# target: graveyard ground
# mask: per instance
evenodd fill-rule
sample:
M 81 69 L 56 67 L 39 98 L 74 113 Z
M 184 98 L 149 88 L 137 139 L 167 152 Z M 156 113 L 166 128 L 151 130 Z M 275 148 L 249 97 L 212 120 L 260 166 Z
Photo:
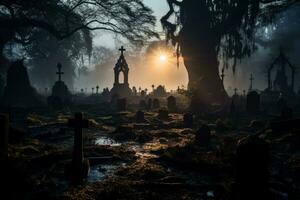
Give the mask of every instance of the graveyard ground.
M 228 199 L 231 184 L 234 180 L 236 142 L 247 135 L 252 135 L 265 127 L 266 121 L 262 119 L 250 123 L 251 119 L 246 117 L 240 117 L 238 121 L 229 118 L 221 120 L 213 117 L 196 117 L 194 126 L 187 128 L 183 125 L 183 114 L 170 114 L 168 119 L 159 119 L 155 111 L 145 113 L 145 123 L 135 123 L 135 112 L 119 112 L 111 113 L 102 108 L 92 109 L 86 108 L 85 117 L 90 120 L 89 128 L 84 130 L 84 156 L 90 159 L 91 170 L 88 178 L 79 185 L 74 185 L 67 181 L 64 173 L 66 164 L 71 160 L 74 132 L 66 126 L 67 120 L 74 115 L 70 112 L 51 112 L 39 110 L 26 114 L 25 129 L 19 129 L 15 124 L 10 127 L 9 165 L 8 169 L 1 169 L 7 171 L 7 188 L 15 188 L 9 192 L 10 197 L 21 199 L 138 199 Z M 270 172 L 271 176 L 270 181 L 274 191 L 282 196 L 289 195 L 289 199 L 299 199 L 300 179 L 299 131 L 290 131 L 283 134 L 271 129 L 264 129 L 259 135 L 271 144 Z M 211 137 L 205 145 L 197 143 L 195 136 L 197 130 L 201 124 L 207 124 L 212 131 Z

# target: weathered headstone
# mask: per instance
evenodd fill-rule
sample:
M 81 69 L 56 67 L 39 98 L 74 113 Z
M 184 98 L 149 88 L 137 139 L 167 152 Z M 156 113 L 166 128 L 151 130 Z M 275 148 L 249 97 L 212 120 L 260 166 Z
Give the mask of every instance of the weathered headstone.
M 125 98 L 120 98 L 122 99 L 118 99 L 117 102 L 117 110 L 120 111 L 125 111 L 127 108 L 127 99 Z
M 232 195 L 234 198 L 232 199 L 269 199 L 268 185 L 269 175 L 268 171 L 269 151 L 269 147 L 268 143 L 256 136 L 251 136 L 244 138 L 238 142 L 237 150 L 236 155 L 236 182 L 233 188 Z
M 158 112 L 158 117 L 161 119 L 168 119 L 169 118 L 169 114 L 168 110 L 164 109 L 160 109 Z
M 252 91 L 248 93 L 247 98 L 247 112 L 251 114 L 257 114 L 260 110 L 260 96 L 256 91 Z
M 187 114 L 184 114 L 183 119 L 184 125 L 187 127 L 192 127 L 194 122 L 194 119 L 193 114 L 189 113 L 185 113 Z
M 8 156 L 8 143 L 9 125 L 9 116 L 5 114 L 0 114 L 0 160 L 5 160 Z
M 197 130 L 195 139 L 196 143 L 201 145 L 205 145 L 209 144 L 211 137 L 211 131 L 209 127 L 210 126 L 204 125 L 203 125 Z
M 145 122 L 144 113 L 143 111 L 137 111 L 135 116 L 137 124 L 138 123 L 140 123 Z
M 168 110 L 171 111 L 175 111 L 177 108 L 176 102 L 176 98 L 173 96 L 169 96 L 167 99 Z
M 153 101 L 153 109 L 159 109 L 160 107 L 160 103 L 159 99 L 155 98 Z
M 63 76 L 64 72 L 62 72 L 62 66 L 59 62 L 57 65 L 58 72 L 57 70 L 56 74 L 58 75 L 58 82 L 57 80 L 52 88 L 52 93 L 50 97 L 48 97 L 48 105 L 56 109 L 61 109 L 66 106 L 70 106 L 70 105 L 72 102 L 72 97 L 71 93 L 68 88 L 66 84 L 62 80 L 62 74 Z
M 3 104 L 12 106 L 25 107 L 37 106 L 42 104 L 39 98 L 40 98 L 36 91 L 31 85 L 28 74 L 27 69 L 24 65 L 22 60 L 17 60 L 19 61 L 14 62 L 9 68 L 7 72 L 6 83 L 2 99 Z
M 143 110 L 147 108 L 147 104 L 145 100 L 140 100 L 139 105 L 139 109 L 142 109 Z
M 73 156 L 71 164 L 67 167 L 66 172 L 68 176 L 71 180 L 75 182 L 79 182 L 81 181 L 88 176 L 89 172 L 89 161 L 88 159 L 84 159 L 83 146 L 83 134 L 82 129 L 84 128 L 88 128 L 88 124 L 89 124 L 88 120 L 84 120 L 83 117 L 82 113 L 76 113 L 74 119 L 70 119 L 68 122 L 69 127 L 74 128 L 75 135 L 74 136 L 74 143 Z

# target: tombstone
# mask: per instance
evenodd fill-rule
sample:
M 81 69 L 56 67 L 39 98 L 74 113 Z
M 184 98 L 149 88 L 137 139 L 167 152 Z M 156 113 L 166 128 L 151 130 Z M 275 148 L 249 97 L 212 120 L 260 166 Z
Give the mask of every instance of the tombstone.
M 232 188 L 232 199 L 243 199 L 247 200 L 254 199 L 270 199 L 268 193 L 268 184 L 269 176 L 268 171 L 269 151 L 269 147 L 268 143 L 256 136 L 248 136 L 248 137 L 241 139 L 238 143 L 236 154 L 236 174 L 235 183 Z
M 147 104 L 147 109 L 150 110 L 152 109 L 152 106 L 153 102 L 151 98 L 149 98 Z
M 3 160 L 7 159 L 8 155 L 8 143 L 9 125 L 9 116 L 5 114 L 0 114 L 0 160 Z
M 156 97 L 163 97 L 167 96 L 167 93 L 165 87 L 161 85 L 160 85 L 153 91 L 153 95 Z
M 69 127 L 74 128 L 74 133 L 75 131 L 74 138 L 74 145 L 72 161 L 66 168 L 66 174 L 71 181 L 76 182 L 80 182 L 89 175 L 89 160 L 84 158 L 83 147 L 83 136 L 82 129 L 84 128 L 88 128 L 88 124 L 89 124 L 88 120 L 84 120 L 83 117 L 82 113 L 76 113 L 74 119 L 69 119 L 68 124 Z
M 193 125 L 193 123 L 194 119 L 193 114 L 189 113 L 185 113 L 187 114 L 184 114 L 183 118 L 184 126 L 188 127 L 192 127 Z
M 145 100 L 140 100 L 139 105 L 139 109 L 142 109 L 143 110 L 147 108 L 147 104 Z
M 2 99 L 2 103 L 5 105 L 23 107 L 28 107 L 41 105 L 40 97 L 36 91 L 31 85 L 28 74 L 27 69 L 24 65 L 23 60 L 19 60 L 15 62 L 9 67 L 9 68 L 7 72 L 6 83 Z
M 145 122 L 144 113 L 143 111 L 137 111 L 135 117 L 137 123 L 141 123 Z
M 141 97 L 144 98 L 145 98 L 147 94 L 145 90 L 142 90 L 141 93 Z
M 251 114 L 257 114 L 260 110 L 260 95 L 255 91 L 250 91 L 247 96 L 247 101 L 246 106 L 247 108 L 247 112 Z
M 210 126 L 204 125 L 202 125 L 197 131 L 196 133 L 195 140 L 197 144 L 202 145 L 206 145 L 210 143 L 211 135 L 211 131 L 209 127 Z
M 61 71 L 62 67 L 62 66 L 59 62 L 57 65 L 58 70 L 56 73 L 58 76 L 58 82 L 57 80 L 52 88 L 52 93 L 50 97 L 48 97 L 48 105 L 49 105 L 55 109 L 61 109 L 66 106 L 70 106 L 70 105 L 72 102 L 72 96 L 68 88 L 62 79 L 62 75 L 65 73 Z
M 120 98 L 122 99 L 118 99 L 117 102 L 117 110 L 120 111 L 125 111 L 127 108 L 127 99 L 125 98 Z
M 160 107 L 160 103 L 159 99 L 155 98 L 153 101 L 153 109 L 159 109 Z
M 134 96 L 137 96 L 137 91 L 136 87 L 133 87 L 132 90 Z
M 174 96 L 170 96 L 167 98 L 167 102 L 168 110 L 171 111 L 175 111 L 177 108 L 176 102 L 176 98 Z
M 168 119 L 169 118 L 169 114 L 168 110 L 164 109 L 160 109 L 158 112 L 158 117 L 161 119 Z
M 124 53 L 126 50 L 123 46 L 118 50 L 122 53 L 121 54 L 114 68 L 114 82 L 113 87 L 111 90 L 111 95 L 117 94 L 118 95 L 123 98 L 127 98 L 131 96 L 132 96 L 132 91 L 130 87 L 129 86 L 129 67 L 125 58 Z M 122 80 L 120 80 L 120 74 L 123 74 L 124 79 Z
M 99 86 L 97 84 L 96 89 L 96 94 L 100 93 L 99 92 Z

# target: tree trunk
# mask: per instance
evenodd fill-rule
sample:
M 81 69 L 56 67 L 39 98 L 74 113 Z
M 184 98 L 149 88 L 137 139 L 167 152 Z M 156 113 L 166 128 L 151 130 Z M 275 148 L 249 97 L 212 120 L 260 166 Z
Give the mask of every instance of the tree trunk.
M 206 112 L 218 109 L 226 104 L 228 99 L 228 96 L 225 90 L 222 82 L 219 75 L 219 71 L 218 67 L 219 65 L 215 45 L 213 34 L 210 33 L 209 29 L 195 30 L 195 27 L 191 26 L 185 26 L 181 31 L 179 40 L 184 61 L 185 66 L 186 66 L 189 78 L 189 82 L 188 89 L 192 92 L 191 101 L 191 109 L 196 112 Z

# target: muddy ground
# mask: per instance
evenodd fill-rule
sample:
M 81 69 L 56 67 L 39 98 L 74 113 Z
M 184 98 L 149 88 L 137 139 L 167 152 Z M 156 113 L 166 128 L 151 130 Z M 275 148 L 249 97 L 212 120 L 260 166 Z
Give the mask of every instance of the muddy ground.
M 182 114 L 170 114 L 169 119 L 159 119 L 155 111 L 145 113 L 146 122 L 140 123 L 135 123 L 135 112 L 103 113 L 88 111 L 84 114 L 90 121 L 89 129 L 84 129 L 84 156 L 90 159 L 91 168 L 90 175 L 79 185 L 72 184 L 64 176 L 65 165 L 71 161 L 74 131 L 66 125 L 68 119 L 73 116 L 73 112 L 34 112 L 26 114 L 25 121 L 22 129 L 17 129 L 17 124 L 14 124 L 10 134 L 9 160 L 1 171 L 5 174 L 5 189 L 9 199 L 204 199 L 228 199 L 230 188 L 235 178 L 235 151 L 238 140 L 248 135 L 252 135 L 266 126 L 268 120 L 263 120 L 255 125 L 248 126 L 253 118 L 241 118 L 238 122 L 234 119 L 228 118 L 219 119 L 212 117 L 196 117 L 194 127 L 184 127 Z M 270 182 L 273 190 L 277 192 L 283 199 L 300 199 L 299 191 L 300 187 L 300 147 L 299 130 L 287 131 L 279 134 L 269 129 L 265 129 L 260 136 L 270 143 L 271 148 L 270 175 Z M 212 137 L 210 142 L 205 145 L 199 145 L 195 140 L 195 133 L 202 124 L 208 124 L 212 131 Z

